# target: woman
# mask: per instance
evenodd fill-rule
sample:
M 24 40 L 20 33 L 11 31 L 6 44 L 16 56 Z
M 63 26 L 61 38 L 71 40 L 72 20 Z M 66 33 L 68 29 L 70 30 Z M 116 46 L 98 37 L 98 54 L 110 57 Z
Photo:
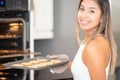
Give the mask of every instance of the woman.
M 109 1 L 107 0 L 80 0 L 78 11 L 77 20 L 77 26 L 76 30 L 77 34 L 77 39 L 80 44 L 79 50 L 78 51 L 73 61 L 71 66 L 71 70 L 73 75 L 74 80 L 106 80 L 108 79 L 108 75 L 109 73 L 113 73 L 114 71 L 115 64 L 116 60 L 116 52 L 117 54 L 116 45 L 112 34 L 111 25 L 110 8 Z M 85 37 L 83 41 L 81 42 L 80 43 L 79 36 L 79 29 L 78 25 L 79 25 L 81 29 L 85 32 Z
M 109 73 L 113 73 L 114 71 L 116 60 L 117 53 L 116 46 L 113 36 L 111 28 L 111 24 L 110 9 L 109 1 L 107 0 L 80 0 L 79 6 L 78 9 L 77 22 L 76 33 L 78 42 L 80 45 L 79 49 L 72 63 L 70 61 L 68 65 L 72 68 L 71 69 L 73 76 L 74 80 L 107 80 L 108 78 Z M 56 67 L 51 69 L 51 72 L 61 73 L 62 72 L 66 69 L 64 68 Z M 79 28 L 83 30 L 85 33 L 85 37 L 83 41 L 81 42 L 80 43 L 79 32 Z M 57 55 L 57 57 L 62 57 L 59 55 Z M 64 57 L 68 58 L 68 57 L 64 55 Z M 66 65 L 62 66 L 65 67 L 65 66 Z

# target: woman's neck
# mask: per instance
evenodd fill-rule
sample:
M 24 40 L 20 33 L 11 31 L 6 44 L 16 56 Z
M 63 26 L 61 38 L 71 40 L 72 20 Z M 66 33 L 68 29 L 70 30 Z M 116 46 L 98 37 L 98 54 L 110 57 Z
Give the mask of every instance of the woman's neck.
M 85 31 L 85 37 L 88 38 L 89 38 L 94 35 L 97 31 L 96 27 L 95 29 L 94 29 L 90 31 Z

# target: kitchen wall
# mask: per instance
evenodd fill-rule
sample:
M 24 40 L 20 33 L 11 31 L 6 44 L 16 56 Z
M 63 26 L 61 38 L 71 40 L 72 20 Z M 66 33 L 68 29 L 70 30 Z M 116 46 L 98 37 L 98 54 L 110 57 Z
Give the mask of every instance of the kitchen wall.
M 54 0 L 54 37 L 53 39 L 41 40 L 36 40 L 35 43 L 35 51 L 38 51 L 42 52 L 42 56 L 44 56 L 48 54 L 65 54 L 69 55 L 71 60 L 72 60 L 78 48 L 78 47 L 75 36 L 75 26 L 76 16 L 77 8 L 79 0 Z M 120 18 L 119 20 L 120 12 L 120 6 L 118 4 L 120 1 L 118 0 L 114 1 L 112 0 L 112 18 L 113 26 L 113 30 L 115 37 L 115 38 L 117 42 L 117 46 L 120 47 L 120 41 L 119 43 L 120 37 L 119 39 L 120 31 L 120 23 L 119 25 Z M 46 70 L 36 71 L 35 72 L 35 80 L 50 80 L 64 78 L 68 78 L 73 76 L 69 70 L 66 71 L 62 74 L 56 74 L 54 75 L 49 72 L 49 69 L 44 69 Z M 119 64 L 120 61 L 118 57 L 118 59 L 116 72 L 117 76 L 116 80 L 118 80 L 120 79 L 118 75 L 120 75 L 120 71 Z M 114 76 L 112 75 L 110 79 L 110 80 L 114 80 Z M 120 51 L 118 47 L 118 56 L 120 56 Z
M 42 56 L 44 56 L 48 54 L 66 54 L 70 56 L 71 60 L 72 60 L 76 52 L 78 47 L 75 36 L 75 27 L 76 17 L 77 7 L 79 0 L 54 0 L 54 37 L 53 39 L 43 40 L 36 40 L 35 43 L 35 51 L 40 51 L 42 52 Z M 35 72 L 35 76 L 36 80 L 52 80 L 56 78 L 63 78 L 72 77 L 71 72 L 68 70 L 66 71 L 62 74 L 56 74 L 54 75 L 49 72 L 49 69 L 45 69 L 47 70 L 37 71 Z

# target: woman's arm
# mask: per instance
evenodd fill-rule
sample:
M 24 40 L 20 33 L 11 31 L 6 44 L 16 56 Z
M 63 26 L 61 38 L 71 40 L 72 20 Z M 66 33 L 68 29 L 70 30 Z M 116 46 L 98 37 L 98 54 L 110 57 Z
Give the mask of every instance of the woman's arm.
M 83 56 L 83 61 L 86 66 L 87 66 L 91 79 L 92 80 L 106 80 L 106 68 L 109 62 L 110 56 L 110 52 L 109 45 L 105 39 L 101 37 L 99 37 L 97 38 L 88 44 L 84 51 Z
M 70 60 L 67 65 L 68 69 L 71 69 L 71 66 L 72 62 Z

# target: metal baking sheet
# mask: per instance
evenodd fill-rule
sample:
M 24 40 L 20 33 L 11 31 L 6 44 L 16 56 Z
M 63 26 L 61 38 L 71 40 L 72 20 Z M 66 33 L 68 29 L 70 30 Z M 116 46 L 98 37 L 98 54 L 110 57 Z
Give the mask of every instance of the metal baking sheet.
M 28 58 L 23 60 L 15 61 L 15 62 L 4 63 L 4 64 L 2 64 L 4 66 L 8 68 L 16 68 L 16 69 L 26 69 L 26 70 L 42 70 L 42 69 L 51 68 L 52 67 L 58 66 L 67 63 L 69 60 L 68 59 L 63 59 L 63 58 L 55 58 L 55 59 L 50 59 L 45 57 L 34 57 L 34 58 L 29 58 L 29 59 Z M 54 61 L 55 60 L 61 61 L 59 63 L 50 64 L 45 66 L 44 64 L 46 62 L 32 63 L 32 65 L 29 65 L 29 66 L 23 66 L 22 63 L 29 63 L 30 61 L 41 60 L 42 59 L 42 60 L 47 60 L 47 62 Z M 43 63 L 43 65 L 42 66 L 38 66 L 38 65 L 40 65 L 41 63 Z M 37 65 L 38 67 L 36 67 Z M 22 65 L 22 66 L 21 66 Z M 44 66 L 43 65 L 44 65 Z

